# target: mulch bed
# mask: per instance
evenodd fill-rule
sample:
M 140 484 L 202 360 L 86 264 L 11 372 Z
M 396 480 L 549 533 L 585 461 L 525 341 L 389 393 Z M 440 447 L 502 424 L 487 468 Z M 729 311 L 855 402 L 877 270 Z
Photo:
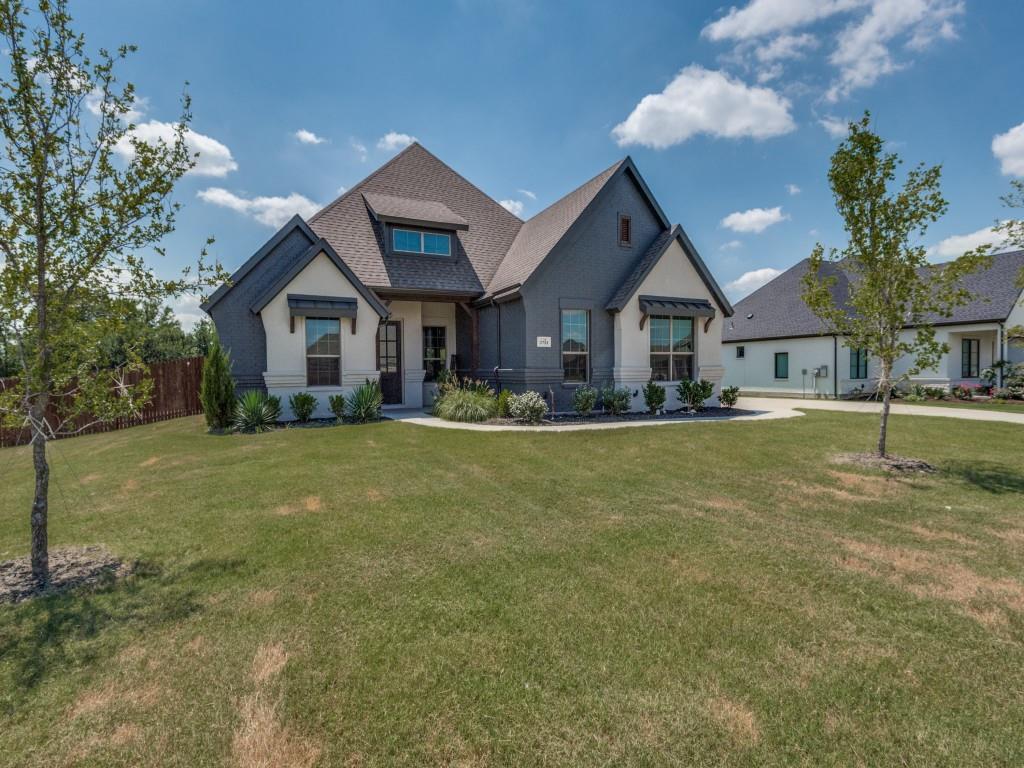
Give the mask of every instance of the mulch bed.
M 926 474 L 936 472 L 936 468 L 923 460 L 890 455 L 885 457 L 880 457 L 872 453 L 849 453 L 837 455 L 833 459 L 834 463 L 850 464 L 902 474 Z
M 35 597 L 54 594 L 77 587 L 105 583 L 124 577 L 131 573 L 134 566 L 119 560 L 101 545 L 87 547 L 51 550 L 49 554 L 50 583 L 45 590 L 40 590 L 31 575 L 30 557 L 26 557 L 0 562 L 0 603 L 16 603 Z
M 682 421 L 694 419 L 725 418 L 752 414 L 756 412 L 735 408 L 708 407 L 696 412 L 681 410 L 676 410 L 654 415 L 644 412 L 632 412 L 617 416 L 603 413 L 596 413 L 586 417 L 582 417 L 576 414 L 555 414 L 548 417 L 538 426 L 570 424 L 598 424 L 649 421 Z M 512 425 L 521 423 L 511 419 L 492 419 L 485 422 L 489 424 Z

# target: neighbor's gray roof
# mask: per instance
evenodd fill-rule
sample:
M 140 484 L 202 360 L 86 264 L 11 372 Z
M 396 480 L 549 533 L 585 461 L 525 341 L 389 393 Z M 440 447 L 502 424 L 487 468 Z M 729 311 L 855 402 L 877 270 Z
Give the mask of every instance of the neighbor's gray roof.
M 734 317 L 724 325 L 723 340 L 727 342 L 777 338 L 812 336 L 825 332 L 824 325 L 803 302 L 801 281 L 808 268 L 809 261 L 805 259 L 736 304 Z M 932 316 L 929 321 L 938 324 L 960 324 L 1004 321 L 1021 295 L 1017 280 L 1024 267 L 1024 250 L 994 255 L 992 266 L 969 275 L 963 281 L 962 286 L 978 298 L 955 309 L 950 317 Z M 823 273 L 836 275 L 837 281 L 832 293 L 838 303 L 845 303 L 852 277 L 837 264 L 827 263 L 822 266 Z M 942 265 L 925 268 L 934 269 Z
M 446 225 L 454 229 L 468 229 L 468 222 L 462 217 L 454 213 L 445 205 L 439 202 L 365 192 L 362 195 L 378 219 L 413 225 L 433 224 L 438 225 Z
M 522 225 L 506 256 L 490 282 L 486 293 L 493 294 L 525 282 L 552 249 L 562 238 L 613 175 L 626 160 L 620 160 L 530 219 Z
M 309 219 L 309 225 L 316 234 L 328 240 L 364 284 L 377 289 L 435 290 L 477 296 L 491 280 L 522 225 L 520 220 L 417 143 L 414 143 Z M 440 204 L 468 223 L 468 230 L 458 233 L 452 259 L 386 254 L 379 229 L 375 224 L 363 196 L 367 193 Z

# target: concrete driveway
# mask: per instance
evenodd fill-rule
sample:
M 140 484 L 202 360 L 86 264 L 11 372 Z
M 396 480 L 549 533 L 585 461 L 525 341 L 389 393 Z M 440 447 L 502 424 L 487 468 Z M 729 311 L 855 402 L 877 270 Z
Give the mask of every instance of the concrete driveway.
M 824 410 L 871 414 L 880 413 L 882 403 L 870 401 L 826 400 L 791 398 L 740 397 L 737 408 L 759 411 Z M 962 408 L 909 404 L 894 402 L 891 406 L 891 414 L 903 415 L 927 416 L 978 421 L 991 421 L 1024 425 L 1024 413 L 1011 413 L 970 408 Z

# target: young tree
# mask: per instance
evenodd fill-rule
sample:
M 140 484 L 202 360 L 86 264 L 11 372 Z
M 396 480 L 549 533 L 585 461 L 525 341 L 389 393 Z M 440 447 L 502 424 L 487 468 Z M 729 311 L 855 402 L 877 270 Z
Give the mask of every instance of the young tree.
M 941 266 L 928 265 L 925 248 L 917 243 L 929 226 L 946 212 L 947 204 L 940 191 L 940 167 L 919 165 L 907 172 L 901 189 L 894 189 L 897 169 L 901 162 L 896 154 L 884 151 L 884 140 L 873 132 L 868 112 L 859 122 L 849 124 L 849 134 L 833 154 L 828 179 L 849 240 L 845 249 L 826 252 L 821 243 L 815 246 L 803 284 L 803 300 L 824 323 L 828 333 L 844 336 L 849 347 L 864 350 L 880 364 L 877 390 L 883 401 L 876 454 L 884 458 L 892 388 L 898 382 L 893 370 L 898 359 L 908 355 L 914 361 L 906 376 L 936 366 L 949 347 L 936 339 L 932 318 L 950 315 L 953 309 L 972 298 L 960 282 L 965 275 L 987 264 L 986 248 L 977 249 Z M 823 274 L 821 267 L 827 259 L 844 272 L 850 286 L 845 301 L 837 302 L 833 290 L 838 280 L 834 274 Z
M 230 359 L 227 351 L 221 345 L 215 334 L 211 340 L 202 371 L 200 397 L 206 422 L 211 429 L 223 430 L 230 426 L 235 404 L 235 386 L 230 370 Z
M 65 0 L 40 0 L 33 10 L 19 0 L 0 0 L 0 33 L 9 70 L 0 75 L 0 135 L 3 141 L 0 170 L 0 253 L 5 261 L 0 276 L 0 327 L 6 328 L 17 355 L 17 383 L 0 392 L 0 417 L 31 430 L 35 486 L 31 512 L 31 563 L 33 576 L 42 586 L 48 582 L 48 511 L 49 469 L 46 441 L 76 430 L 76 418 L 87 413 L 96 421 L 134 413 L 149 397 L 150 383 L 128 384 L 124 374 L 143 367 L 134 354 L 117 367 L 105 367 L 100 342 L 122 331 L 129 314 L 123 296 L 136 302 L 161 300 L 216 279 L 222 270 L 204 266 L 205 249 L 194 274 L 187 269 L 179 280 L 158 280 L 138 252 L 150 248 L 162 255 L 157 243 L 173 229 L 178 206 L 169 199 L 175 183 L 195 162 L 184 142 L 190 115 L 187 95 L 171 140 L 146 143 L 138 139 L 129 120 L 135 94 L 132 84 L 118 85 L 113 69 L 135 48 L 125 45 L 113 54 L 101 49 L 94 58 L 86 53 L 84 37 L 74 31 Z

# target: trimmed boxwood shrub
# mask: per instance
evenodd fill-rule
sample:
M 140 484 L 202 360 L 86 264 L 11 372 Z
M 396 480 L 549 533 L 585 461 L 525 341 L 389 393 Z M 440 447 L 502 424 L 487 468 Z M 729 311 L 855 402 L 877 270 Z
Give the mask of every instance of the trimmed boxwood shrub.
M 664 388 L 660 385 L 652 380 L 647 383 L 643 389 L 643 394 L 644 400 L 650 414 L 656 414 L 658 410 L 664 406 L 667 396 Z
M 689 405 L 692 410 L 699 411 L 703 409 L 704 402 L 713 395 L 714 387 L 713 382 L 702 379 L 698 381 L 684 380 L 677 385 L 677 392 L 681 401 Z
M 328 402 L 329 408 L 337 421 L 341 421 L 345 418 L 346 400 L 345 395 L 340 393 L 331 395 L 328 398 Z
M 738 401 L 740 390 L 738 386 L 722 387 L 719 398 L 721 405 L 726 408 L 733 408 Z
M 289 405 L 296 419 L 300 422 L 304 423 L 309 421 L 315 411 L 318 404 L 318 399 L 312 394 L 308 392 L 301 392 L 293 394 L 289 398 Z
M 482 422 L 494 417 L 497 413 L 498 403 L 496 399 L 483 393 L 469 389 L 453 389 L 435 401 L 434 406 L 434 414 L 440 418 L 451 421 L 475 423 Z
M 577 388 L 573 395 L 573 407 L 579 416 L 586 417 L 590 415 L 597 403 L 598 393 L 594 388 L 588 385 L 584 385 Z
M 601 397 L 603 408 L 611 414 L 617 416 L 627 413 L 630 409 L 632 400 L 632 394 L 630 389 L 624 388 L 608 387 L 602 390 Z

